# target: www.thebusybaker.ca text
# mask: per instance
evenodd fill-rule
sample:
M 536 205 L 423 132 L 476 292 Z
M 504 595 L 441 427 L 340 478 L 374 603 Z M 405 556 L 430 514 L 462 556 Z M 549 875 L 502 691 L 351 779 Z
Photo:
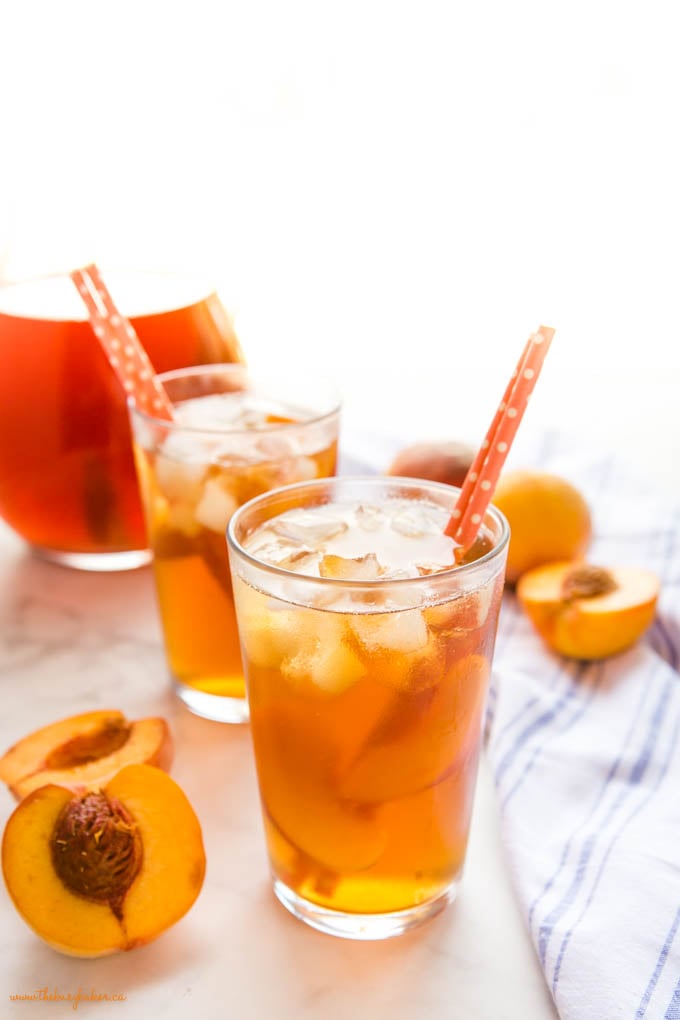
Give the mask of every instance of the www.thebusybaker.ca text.
M 62 991 L 58 988 L 50 989 L 46 986 L 27 993 L 9 994 L 10 1001 L 71 1002 L 74 1011 L 81 1002 L 106 1002 L 125 1001 L 127 997 L 124 993 L 108 993 L 98 992 L 93 989 L 85 991 L 80 987 L 76 992 Z

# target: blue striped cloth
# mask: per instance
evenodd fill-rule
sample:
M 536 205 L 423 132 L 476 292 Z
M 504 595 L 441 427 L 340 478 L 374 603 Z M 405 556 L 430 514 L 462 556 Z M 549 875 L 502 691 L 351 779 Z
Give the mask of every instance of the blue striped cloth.
M 487 721 L 487 752 L 495 778 L 508 862 L 531 936 L 562 1020 L 680 1020 L 680 577 L 680 507 L 662 497 L 615 456 L 596 454 L 558 434 L 545 434 L 538 442 L 518 436 L 507 465 L 546 469 L 571 480 L 585 495 L 593 513 L 595 534 L 587 559 L 602 566 L 637 565 L 656 571 L 663 584 L 657 620 L 636 648 L 604 662 L 591 664 L 565 660 L 547 651 L 509 592 L 503 598 Z M 364 434 L 348 444 L 359 452 L 341 463 L 343 473 L 385 469 L 400 443 Z
M 680 507 L 661 497 L 614 456 L 593 456 L 550 434 L 520 462 L 555 472 L 573 481 L 585 495 L 593 511 L 595 536 L 587 559 L 600 565 L 638 565 L 655 571 L 663 581 L 658 620 L 633 650 L 599 664 L 569 661 L 546 651 L 511 594 L 506 594 L 501 615 L 489 707 L 487 751 L 494 773 L 509 865 L 538 956 L 561 1017 L 565 1020 L 680 1020 L 680 548 Z

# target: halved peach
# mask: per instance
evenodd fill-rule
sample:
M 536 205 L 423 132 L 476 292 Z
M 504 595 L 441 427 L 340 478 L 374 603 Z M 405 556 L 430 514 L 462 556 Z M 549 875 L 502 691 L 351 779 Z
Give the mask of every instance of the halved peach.
M 105 783 L 126 765 L 135 763 L 154 765 L 167 771 L 170 767 L 173 755 L 172 738 L 167 724 L 163 718 L 150 718 L 129 722 L 121 712 L 114 710 L 97 710 L 69 717 L 46 726 L 21 739 L 0 758 L 0 779 L 8 785 L 13 795 L 19 800 L 41 786 L 52 783 L 70 788 L 97 787 Z
M 76 792 L 52 784 L 33 791 L 17 806 L 7 822 L 2 843 L 2 867 L 7 889 L 19 914 L 42 939 L 56 949 L 69 955 L 93 957 L 128 950 L 151 941 L 186 914 L 200 892 L 206 868 L 200 824 L 182 789 L 163 771 L 148 765 L 127 765 L 102 789 Z
M 630 566 L 603 568 L 584 563 L 559 562 L 535 568 L 522 575 L 517 586 L 517 594 L 520 602 L 538 632 L 551 649 L 565 656 L 588 660 L 602 659 L 624 651 L 638 640 L 654 619 L 660 586 L 658 577 L 650 571 Z

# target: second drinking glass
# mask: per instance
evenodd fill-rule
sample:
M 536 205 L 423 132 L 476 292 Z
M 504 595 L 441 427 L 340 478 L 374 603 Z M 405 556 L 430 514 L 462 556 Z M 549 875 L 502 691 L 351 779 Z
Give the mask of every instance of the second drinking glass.
M 244 722 L 248 716 L 224 530 L 233 512 L 252 497 L 285 484 L 333 475 L 336 469 L 339 410 L 337 396 L 329 385 L 306 377 L 268 384 L 252 377 L 241 365 L 213 365 L 165 373 L 159 377 L 176 410 L 173 422 L 150 417 L 134 408 L 130 410 L 136 464 L 144 506 L 168 662 L 178 696 L 194 713 L 223 722 Z

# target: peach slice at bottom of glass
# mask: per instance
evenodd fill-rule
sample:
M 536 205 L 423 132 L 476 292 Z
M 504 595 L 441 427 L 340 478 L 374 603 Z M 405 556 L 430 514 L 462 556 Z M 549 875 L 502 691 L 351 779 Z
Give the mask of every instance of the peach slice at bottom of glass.
M 331 766 L 335 750 L 332 739 L 320 724 L 312 704 L 278 703 L 251 707 L 251 719 L 261 797 L 264 810 L 276 827 L 300 852 L 334 872 L 354 872 L 369 868 L 382 854 L 385 842 L 384 832 L 368 812 L 340 803 L 331 783 Z

